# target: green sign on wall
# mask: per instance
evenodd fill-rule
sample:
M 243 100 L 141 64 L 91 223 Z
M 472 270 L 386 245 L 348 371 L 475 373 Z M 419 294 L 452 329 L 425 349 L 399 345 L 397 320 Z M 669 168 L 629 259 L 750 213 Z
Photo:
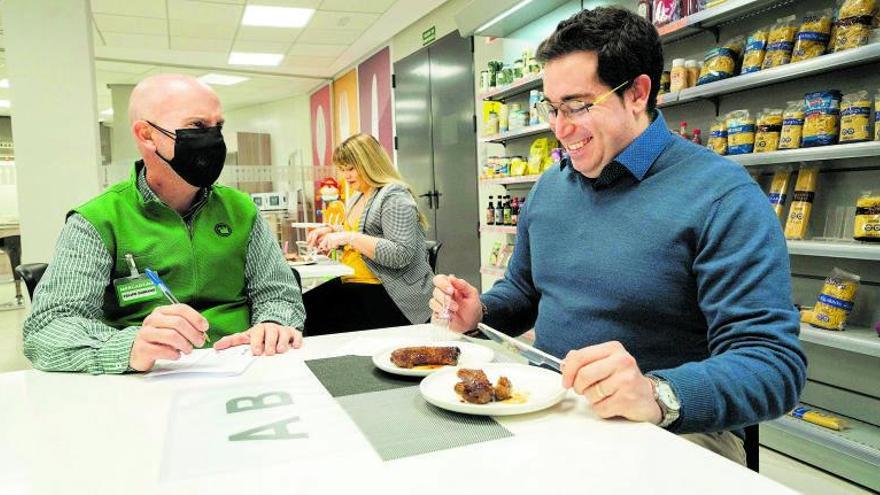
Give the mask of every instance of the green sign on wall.
M 432 25 L 429 29 L 425 30 L 422 34 L 422 38 L 423 46 L 425 46 L 435 41 L 436 37 L 436 27 Z

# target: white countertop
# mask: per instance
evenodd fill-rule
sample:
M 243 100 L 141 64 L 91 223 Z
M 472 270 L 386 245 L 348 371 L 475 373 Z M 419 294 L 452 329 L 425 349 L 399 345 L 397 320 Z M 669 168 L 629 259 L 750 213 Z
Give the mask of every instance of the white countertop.
M 304 364 L 304 360 L 347 354 L 356 343 L 421 335 L 429 333 L 430 325 L 307 338 L 304 348 L 277 356 L 259 358 L 243 375 L 231 378 L 176 377 L 150 380 L 141 375 L 106 376 L 28 371 L 0 374 L 0 494 L 59 494 L 261 494 L 499 494 L 580 493 L 603 494 L 761 494 L 794 493 L 787 488 L 652 425 L 596 419 L 583 398 L 572 395 L 546 412 L 496 419 L 513 437 L 383 462 L 344 411 Z M 292 414 L 300 418 L 291 428 L 310 432 L 309 440 L 227 442 L 228 434 L 270 423 L 275 416 Z M 234 400 L 274 389 L 289 390 L 293 405 L 231 414 L 221 406 L 213 409 L 209 397 Z M 187 477 L 168 475 L 170 465 L 203 472 Z
M 314 264 L 300 265 L 295 265 L 290 262 L 287 263 L 295 269 L 296 269 L 302 279 L 331 278 L 353 275 L 355 270 L 349 266 L 333 260 L 321 260 Z

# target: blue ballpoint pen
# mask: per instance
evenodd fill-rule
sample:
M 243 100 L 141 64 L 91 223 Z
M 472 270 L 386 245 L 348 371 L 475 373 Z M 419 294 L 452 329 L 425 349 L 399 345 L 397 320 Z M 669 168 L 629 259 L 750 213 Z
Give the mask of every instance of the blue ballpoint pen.
M 144 273 L 150 280 L 164 295 L 172 304 L 180 304 L 179 300 L 176 298 L 166 284 L 161 280 L 156 272 L 146 267 Z M 210 342 L 210 339 L 207 333 L 205 333 L 206 342 Z

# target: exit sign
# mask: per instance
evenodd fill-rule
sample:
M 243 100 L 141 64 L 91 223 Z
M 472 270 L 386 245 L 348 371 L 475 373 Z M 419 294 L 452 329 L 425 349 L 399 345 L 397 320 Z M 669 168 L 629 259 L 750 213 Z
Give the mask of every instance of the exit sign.
M 432 25 L 429 29 L 425 30 L 422 34 L 422 39 L 423 47 L 435 41 L 436 37 L 436 27 Z

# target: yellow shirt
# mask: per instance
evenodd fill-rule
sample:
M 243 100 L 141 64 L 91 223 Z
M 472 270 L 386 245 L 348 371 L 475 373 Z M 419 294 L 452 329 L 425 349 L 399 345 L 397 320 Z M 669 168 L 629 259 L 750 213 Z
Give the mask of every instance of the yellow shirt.
M 361 253 L 349 245 L 345 245 L 341 260 L 342 263 L 349 266 L 354 269 L 354 275 L 342 277 L 342 283 L 378 284 L 382 283 L 369 268 L 364 261 Z M 356 218 L 352 219 L 346 219 L 343 225 L 344 231 L 356 232 L 359 225 L 360 215 Z

